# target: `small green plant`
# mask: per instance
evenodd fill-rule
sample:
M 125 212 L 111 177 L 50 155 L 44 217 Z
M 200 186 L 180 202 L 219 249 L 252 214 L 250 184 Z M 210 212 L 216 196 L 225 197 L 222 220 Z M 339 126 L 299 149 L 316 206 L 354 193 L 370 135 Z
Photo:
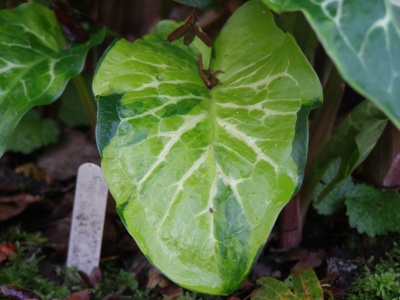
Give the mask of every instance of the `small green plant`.
M 0 277 L 0 285 L 8 285 L 13 284 L 34 291 L 44 299 L 48 299 L 61 298 L 67 296 L 70 292 L 64 287 L 58 287 L 52 282 L 40 276 L 38 269 L 40 262 L 43 258 L 41 255 L 40 246 L 45 240 L 38 234 L 29 234 L 21 230 L 19 226 L 16 226 L 3 233 L 0 238 L 0 244 L 4 242 L 9 242 L 15 244 L 16 248 L 16 253 L 11 254 L 7 261 L 1 266 Z
M 364 270 L 360 276 L 356 279 L 351 288 L 351 293 L 348 298 L 350 300 L 378 300 L 376 299 L 387 300 L 398 299 L 400 295 L 400 250 L 395 244 L 395 248 L 389 252 L 385 258 L 381 259 L 379 263 L 373 268 L 364 266 Z

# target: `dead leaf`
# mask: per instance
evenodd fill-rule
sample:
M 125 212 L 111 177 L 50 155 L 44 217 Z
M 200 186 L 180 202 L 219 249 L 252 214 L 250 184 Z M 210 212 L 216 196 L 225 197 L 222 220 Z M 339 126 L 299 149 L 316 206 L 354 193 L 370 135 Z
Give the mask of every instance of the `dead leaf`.
M 79 166 L 83 163 L 90 162 L 98 164 L 100 160 L 96 145 L 94 141 L 88 139 L 84 133 L 75 130 L 67 129 L 65 134 L 64 143 L 60 145 L 52 150 L 47 152 L 38 159 L 38 166 L 46 172 L 51 178 L 58 180 L 66 180 L 75 177 Z
M 8 297 L 9 299 L 18 300 L 24 300 L 29 299 L 38 300 L 42 299 L 33 291 L 20 286 L 9 284 L 11 285 L 8 285 L 0 286 L 0 291 L 2 292 L 4 296 Z
M 73 293 L 69 296 L 63 299 L 64 300 L 90 300 L 90 291 L 86 290 L 78 291 Z
M 5 260 L 12 254 L 17 252 L 17 249 L 14 243 L 9 242 L 5 242 L 0 245 L 0 263 Z
M 29 204 L 43 200 L 42 196 L 27 194 L 26 192 L 21 194 L 14 195 L 8 196 L 0 196 L 0 221 L 4 221 L 9 219 L 19 214 L 25 210 L 29 205 Z
M 320 266 L 324 261 L 326 254 L 325 250 L 321 249 L 312 251 L 304 249 L 299 249 L 295 251 L 293 251 L 289 254 L 287 258 L 290 260 L 300 260 L 292 267 L 292 272 L 295 270 L 299 270 L 311 268 L 316 268 Z
M 37 181 L 45 181 L 47 185 L 51 185 L 52 183 L 52 179 L 48 176 L 47 176 L 45 172 L 33 163 L 28 163 L 19 166 L 15 168 L 15 173 L 18 174 L 22 174 L 23 176 L 32 178 Z
M 94 267 L 92 270 L 91 274 L 89 275 L 84 272 L 79 270 L 78 273 L 80 276 L 85 282 L 85 283 L 91 287 L 96 287 L 97 285 L 101 283 L 102 279 L 101 271 L 100 271 L 99 267 Z
M 148 279 L 146 287 L 151 290 L 157 287 L 164 288 L 168 286 L 169 284 L 169 280 L 161 274 L 159 270 L 151 266 L 148 272 Z

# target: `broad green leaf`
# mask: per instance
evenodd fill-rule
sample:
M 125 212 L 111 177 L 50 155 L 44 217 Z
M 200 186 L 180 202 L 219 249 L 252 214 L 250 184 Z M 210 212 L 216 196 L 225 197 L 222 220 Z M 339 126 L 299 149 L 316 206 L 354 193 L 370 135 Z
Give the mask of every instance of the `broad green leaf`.
M 343 206 L 346 198 L 351 195 L 354 185 L 351 176 L 348 176 L 335 185 L 329 192 L 325 194 L 324 198 L 318 201 L 319 196 L 326 188 L 335 178 L 338 173 L 341 162 L 342 160 L 338 159 L 332 163 L 322 177 L 320 181 L 316 187 L 313 192 L 313 205 L 319 214 L 326 215 L 330 215 L 337 211 L 341 207 Z
M 396 0 L 368 0 L 360 2 L 348 0 L 334 1 L 323 0 L 309 1 L 300 1 L 288 0 L 284 1 L 272 0 L 262 0 L 277 12 L 301 10 L 307 18 L 327 52 L 334 62 L 344 79 L 356 90 L 367 98 L 371 100 L 400 128 L 400 103 L 399 99 L 400 91 L 400 3 Z
M 335 185 L 350 175 L 353 170 L 365 159 L 372 150 L 383 131 L 386 125 L 387 121 L 385 116 L 375 105 L 368 101 L 364 101 L 355 108 L 347 117 L 340 127 L 338 131 L 327 143 L 323 148 L 317 159 L 313 176 L 321 177 L 325 173 L 329 166 L 339 159 L 340 161 L 340 166 L 336 175 L 330 182 L 326 182 L 326 188 L 319 194 L 317 204 L 335 187 Z
M 302 51 L 312 66 L 314 63 L 315 50 L 319 43 L 316 35 L 305 18 L 301 12 L 295 12 L 291 13 L 286 13 L 282 15 L 279 19 L 281 28 L 286 31 L 292 34 L 295 38 L 296 42 L 302 50 Z
M 26 3 L 14 9 L 0 11 L 0 138 L 0 156 L 4 153 L 15 127 L 23 115 L 32 107 L 51 103 L 61 94 L 68 80 L 79 73 L 83 66 L 88 49 L 92 46 L 101 42 L 104 37 L 103 29 L 93 35 L 87 43 L 70 45 L 65 39 L 58 23 L 52 11 L 34 3 Z
M 165 37 L 180 24 L 168 21 L 161 22 L 155 32 L 133 43 L 121 39 L 112 45 L 105 55 L 94 79 L 93 89 L 98 101 L 97 143 L 102 157 L 102 165 L 107 183 L 117 203 L 118 211 L 127 228 L 147 257 L 168 277 L 185 288 L 209 294 L 229 294 L 237 288 L 250 270 L 263 246 L 280 210 L 293 195 L 300 182 L 304 165 L 307 137 L 307 114 L 312 107 L 320 103 L 321 91 L 318 79 L 292 38 L 277 28 L 272 15 L 261 1 L 250 1 L 237 10 L 225 26 L 215 42 L 214 54 L 197 39 L 189 48 L 179 40 L 169 44 Z M 220 84 L 209 90 L 200 77 L 197 60 L 199 51 L 203 54 L 204 68 L 224 71 L 217 74 Z
M 346 199 L 347 214 L 349 218 L 350 227 L 357 228 L 358 233 L 365 233 L 372 237 L 389 233 L 390 232 L 400 232 L 400 196 L 398 193 L 391 191 L 383 192 L 371 186 L 360 184 L 355 186 L 351 196 Z
M 14 132 L 13 138 L 10 142 L 8 149 L 15 152 L 20 152 L 26 154 L 30 153 L 35 150 L 48 144 L 56 142 L 59 134 L 59 130 L 56 124 L 53 120 L 49 119 L 42 119 L 37 111 L 30 110 L 23 116 L 21 120 L 18 124 Z

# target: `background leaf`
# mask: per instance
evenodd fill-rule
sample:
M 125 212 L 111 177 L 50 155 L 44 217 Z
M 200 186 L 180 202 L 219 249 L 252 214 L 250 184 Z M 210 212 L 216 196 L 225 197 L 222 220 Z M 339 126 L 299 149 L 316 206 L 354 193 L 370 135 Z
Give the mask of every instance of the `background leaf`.
M 83 44 L 76 44 L 69 46 L 52 11 L 34 3 L 26 3 L 14 9 L 0 11 L 0 133 L 0 157 L 6 148 L 15 127 L 23 115 L 32 107 L 51 103 L 61 94 L 68 80 L 79 73 L 83 66 L 88 49 L 92 46 L 101 42 L 104 37 L 104 31 L 101 30 L 94 34 L 88 42 Z
M 68 125 L 72 127 L 83 126 L 90 126 L 89 121 L 87 115 L 83 106 L 75 85 L 73 81 L 69 81 L 63 93 L 60 98 L 60 106 L 58 114 L 58 117 Z M 92 98 L 91 98 L 94 103 L 94 97 L 90 88 L 91 84 L 91 77 L 84 77 L 89 92 L 91 92 Z M 95 105 L 95 103 L 92 104 Z
M 59 129 L 53 120 L 47 119 L 41 119 L 41 118 L 38 112 L 34 110 L 30 110 L 24 115 L 14 131 L 13 138 L 10 143 L 8 149 L 16 152 L 20 152 L 26 154 L 30 153 L 35 150 L 41 147 L 51 143 L 55 143 L 57 141 L 59 133 Z
M 392 0 L 383 1 L 367 0 L 360 3 L 348 0 L 338 1 L 298 1 L 288 0 L 284 1 L 272 0 L 262 0 L 277 12 L 301 10 L 304 14 L 315 31 L 320 41 L 340 72 L 343 78 L 358 92 L 374 102 L 391 120 L 400 129 L 400 108 L 398 96 L 400 92 L 400 59 L 398 59 L 400 51 L 400 6 L 398 1 Z
M 400 217 L 400 195 L 393 191 L 383 192 L 371 186 L 361 184 L 357 184 L 353 190 L 352 196 L 346 199 L 347 214 L 349 218 L 350 227 L 357 228 L 359 233 L 365 233 L 372 237 L 389 233 L 390 232 L 400 232 L 400 225 L 399 221 Z
M 215 42 L 215 51 L 210 58 L 210 49 L 197 40 L 188 48 L 181 41 L 166 43 L 166 37 L 179 24 L 167 21 L 160 23 L 155 32 L 133 43 L 122 40 L 117 41 L 105 55 L 94 79 L 94 93 L 98 96 L 99 110 L 97 137 L 105 178 L 116 201 L 120 216 L 144 253 L 167 276 L 185 288 L 211 294 L 229 294 L 237 288 L 248 273 L 263 246 L 280 210 L 292 196 L 299 183 L 302 171 L 293 157 L 297 128 L 303 135 L 303 146 L 307 140 L 305 112 L 320 103 L 321 89 L 318 79 L 292 38 L 277 28 L 272 15 L 261 1 L 250 1 L 237 10 L 225 26 Z M 204 65 L 224 72 L 217 74 L 221 83 L 209 91 L 200 76 L 197 64 L 197 54 L 203 53 Z
M 325 173 L 316 187 L 313 193 L 313 201 L 314 199 L 313 207 L 317 210 L 319 214 L 326 215 L 330 215 L 332 214 L 343 205 L 347 197 L 351 195 L 354 185 L 351 176 L 348 176 L 338 183 L 327 193 L 323 199 L 318 200 L 319 196 L 325 189 L 335 178 L 338 173 L 340 165 L 340 159 L 338 159 L 331 164 Z
M 335 187 L 335 185 L 350 175 L 355 168 L 363 161 L 372 150 L 383 131 L 387 123 L 387 119 L 379 109 L 369 101 L 364 101 L 355 108 L 353 110 L 342 123 L 337 133 L 326 143 L 317 159 L 313 176 L 317 178 L 321 178 L 331 164 L 340 158 L 340 166 L 336 175 L 330 182 L 325 182 L 326 186 L 323 191 L 319 194 L 317 204 Z

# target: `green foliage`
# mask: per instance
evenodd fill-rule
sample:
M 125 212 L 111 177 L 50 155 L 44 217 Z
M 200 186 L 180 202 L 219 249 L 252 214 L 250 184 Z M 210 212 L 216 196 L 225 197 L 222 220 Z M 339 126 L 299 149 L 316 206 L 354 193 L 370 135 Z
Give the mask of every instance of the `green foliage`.
M 351 293 L 348 297 L 349 300 L 374 300 L 378 299 L 387 300 L 397 299 L 400 294 L 400 250 L 395 244 L 395 248 L 387 255 L 387 258 L 381 260 L 379 264 L 377 264 L 373 270 L 365 267 L 363 274 L 352 284 Z
M 354 188 L 350 195 L 346 200 L 347 214 L 349 217 L 349 222 L 351 226 L 357 228 L 358 232 L 367 234 L 372 237 L 376 235 L 382 235 L 391 232 L 400 232 L 400 196 L 398 193 L 390 191 L 384 192 L 374 188 L 374 187 L 362 184 L 357 184 Z
M 37 245 L 43 244 L 46 240 L 45 238 L 41 237 L 40 233 L 32 234 L 30 234 L 22 230 L 21 229 L 20 225 L 16 225 L 18 226 L 13 226 L 7 229 L 7 231 L 2 233 L 0 237 L 0 242 L 12 242 L 25 241 L 30 242 Z
M 88 116 L 85 111 L 83 105 L 82 107 L 81 99 L 76 86 L 73 81 L 69 81 L 63 93 L 60 98 L 60 106 L 59 110 L 58 117 L 69 126 L 73 127 L 84 126 L 90 126 Z M 89 91 L 92 91 L 89 88 L 91 84 L 91 78 L 87 76 L 84 78 L 84 82 L 87 86 Z M 94 96 L 89 100 L 93 101 L 93 105 L 95 105 L 94 100 Z
M 107 268 L 102 272 L 102 279 L 101 283 L 91 290 L 91 299 L 97 299 L 101 300 L 107 295 L 116 293 L 118 289 L 124 286 L 127 287 L 120 299 L 130 299 L 147 300 L 151 300 L 152 298 L 150 295 L 148 290 L 142 291 L 138 289 L 138 283 L 136 279 L 134 274 L 118 268 L 113 267 Z
M 0 12 L 0 118 L 0 157 L 4 152 L 11 138 L 13 131 L 21 118 L 32 107 L 51 103 L 60 95 L 69 79 L 80 73 L 82 69 L 88 49 L 94 45 L 99 44 L 104 38 L 104 29 L 92 34 L 90 40 L 86 43 L 70 45 L 64 37 L 60 27 L 52 11 L 38 4 L 32 3 L 26 3 L 14 9 L 2 10 Z
M 354 186 L 351 176 L 345 178 L 334 186 L 325 196 L 323 200 L 319 200 L 319 195 L 325 190 L 327 185 L 334 179 L 338 171 L 340 164 L 339 158 L 337 161 L 333 162 L 322 177 L 320 181 L 314 190 L 313 195 L 313 205 L 319 214 L 326 215 L 331 215 L 344 205 L 345 200 L 351 193 Z
M 278 300 L 282 299 L 289 300 L 312 300 L 323 299 L 323 291 L 316 276 L 314 271 L 311 268 L 306 270 L 296 270 L 288 279 L 286 285 L 282 282 L 274 278 L 269 277 L 265 277 L 258 280 L 257 284 L 261 287 L 252 295 L 251 300 L 262 300 L 266 299 L 271 300 Z
M 326 143 L 317 159 L 312 176 L 320 178 L 334 162 L 340 161 L 340 165 L 334 177 L 328 183 L 325 179 L 325 187 L 319 194 L 316 202 L 320 203 L 335 186 L 351 174 L 352 171 L 364 160 L 374 147 L 378 139 L 381 135 L 387 123 L 387 119 L 379 109 L 370 102 L 364 101 L 355 108 L 346 118 L 341 125 L 337 133 Z
M 351 176 L 349 176 L 336 185 L 329 193 L 325 194 L 323 201 L 320 201 L 318 197 L 322 191 L 326 188 L 326 182 L 331 182 L 337 171 L 339 164 L 337 161 L 327 171 L 322 178 L 321 182 L 317 186 L 314 192 L 314 206 L 320 214 L 329 215 L 333 213 L 345 204 L 350 226 L 357 229 L 359 233 L 366 233 L 368 236 L 373 237 L 393 232 L 400 232 L 400 225 L 398 221 L 400 218 L 400 196 L 398 193 L 391 191 L 384 192 L 371 186 L 363 184 L 353 184 Z
M 301 1 L 289 0 L 285 1 L 271 0 L 262 0 L 279 13 L 286 11 L 302 11 L 317 35 L 324 48 L 333 61 L 343 77 L 352 87 L 367 98 L 373 101 L 391 120 L 396 126 L 400 128 L 400 107 L 398 103 L 398 96 L 400 92 L 400 78 L 398 74 L 400 69 L 400 61 L 398 57 L 400 46 L 400 7 L 396 1 L 385 1 L 367 0 L 362 2 L 362 9 L 359 2 L 350 0 L 338 1 Z
M 143 252 L 166 276 L 187 289 L 212 294 L 229 294 L 237 288 L 251 269 L 281 209 L 292 196 L 300 183 L 305 159 L 308 112 L 320 102 L 321 88 L 318 79 L 291 36 L 282 32 L 275 24 L 272 15 L 260 1 L 250 1 L 237 10 L 225 26 L 214 43 L 214 54 L 210 57 L 210 49 L 197 40 L 188 48 L 179 41 L 167 43 L 166 38 L 179 24 L 168 21 L 161 22 L 154 32 L 133 43 L 119 39 L 104 56 L 95 76 L 93 88 L 99 104 L 97 139 L 102 158 L 102 167 L 110 190 L 116 200 L 120 216 Z M 217 75 L 221 83 L 210 90 L 200 76 L 198 66 L 198 53 L 202 54 L 205 68 L 224 71 Z
M 27 154 L 46 145 L 56 142 L 59 134 L 59 130 L 56 124 L 53 120 L 49 119 L 42 119 L 37 111 L 33 110 L 30 110 L 23 116 L 21 120 L 18 124 L 13 134 L 13 138 L 10 142 L 8 149 L 15 152 L 19 152 Z
M 68 290 L 64 287 L 58 287 L 53 283 L 41 277 L 38 271 L 39 264 L 43 257 L 40 255 L 40 251 L 37 245 L 44 242 L 44 239 L 37 234 L 31 235 L 25 232 L 21 231 L 19 227 L 14 227 L 1 235 L 0 240 L 1 243 L 6 241 L 15 243 L 17 249 L 17 253 L 11 255 L 8 261 L 2 266 L 0 274 L 0 285 L 15 284 L 34 291 L 45 299 L 61 298 L 68 295 Z

